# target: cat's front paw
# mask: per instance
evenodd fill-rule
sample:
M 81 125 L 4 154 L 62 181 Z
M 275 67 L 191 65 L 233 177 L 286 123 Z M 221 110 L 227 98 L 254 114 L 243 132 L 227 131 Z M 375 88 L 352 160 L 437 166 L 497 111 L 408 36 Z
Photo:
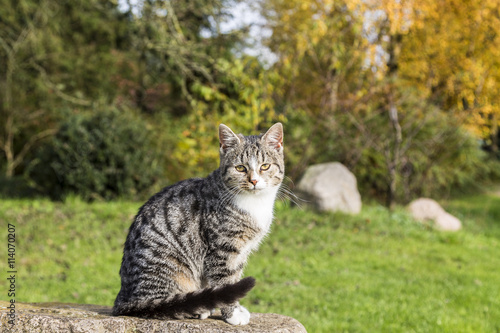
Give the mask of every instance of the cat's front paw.
M 206 311 L 199 314 L 199 319 L 204 320 L 208 318 L 212 313 L 212 311 Z
M 250 315 L 249 311 L 245 308 L 243 306 L 239 305 L 240 306 L 235 307 L 231 316 L 230 317 L 225 319 L 226 322 L 233 325 L 245 325 L 249 323 L 250 319 Z

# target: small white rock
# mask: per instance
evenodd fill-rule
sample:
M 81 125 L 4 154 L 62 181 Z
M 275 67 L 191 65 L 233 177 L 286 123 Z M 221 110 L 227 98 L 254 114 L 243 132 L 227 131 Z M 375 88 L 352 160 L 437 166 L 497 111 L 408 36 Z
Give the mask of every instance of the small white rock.
M 409 204 L 408 208 L 413 218 L 420 222 L 424 222 L 428 221 L 432 222 L 435 227 L 440 230 L 447 231 L 459 231 L 462 227 L 461 221 L 452 215 L 448 213 L 434 200 L 426 198 L 420 198 L 413 201 Z
M 444 213 L 438 216 L 435 221 L 436 227 L 444 231 L 457 231 L 461 229 L 462 227 L 461 222 L 459 219 L 452 215 L 446 212 L 444 212 Z

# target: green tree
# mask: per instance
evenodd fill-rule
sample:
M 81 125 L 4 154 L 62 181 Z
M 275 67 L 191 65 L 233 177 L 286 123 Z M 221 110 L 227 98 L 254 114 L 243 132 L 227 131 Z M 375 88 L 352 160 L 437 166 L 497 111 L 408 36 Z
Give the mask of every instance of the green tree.
M 4 65 L 0 70 L 0 86 L 2 93 L 2 102 L 0 106 L 0 123 L 4 124 L 0 129 L 0 148 L 3 152 L 3 159 L 6 177 L 12 177 L 21 166 L 25 166 L 33 147 L 41 141 L 54 134 L 62 110 L 70 108 L 89 108 L 94 104 L 112 102 L 117 94 L 115 54 L 111 51 L 126 45 L 125 15 L 120 13 L 112 1 L 97 0 L 64 2 L 21 0 L 19 1 L 2 1 L 0 8 L 0 60 Z
M 243 36 L 240 31 L 224 34 L 217 30 L 218 23 L 225 19 L 230 1 L 217 0 L 203 1 L 199 0 L 181 1 L 164 1 L 139 1 L 128 5 L 128 14 L 131 18 L 130 26 L 131 32 L 131 54 L 137 63 L 133 71 L 133 88 L 134 92 L 133 101 L 140 109 L 146 113 L 168 112 L 177 116 L 182 116 L 189 113 L 193 102 L 197 97 L 193 89 L 202 85 L 206 86 L 210 89 L 216 88 L 215 77 L 218 73 L 218 59 L 233 59 L 231 49 Z M 205 31 L 205 38 L 201 35 Z
M 10 179 L 14 174 L 16 168 L 21 164 L 28 153 L 38 142 L 54 133 L 47 110 L 42 107 L 41 98 L 46 90 L 39 88 L 42 80 L 41 75 L 33 75 L 29 72 L 34 70 L 33 66 L 37 55 L 31 50 L 43 47 L 43 34 L 39 32 L 49 19 L 50 6 L 48 2 L 41 2 L 38 9 L 33 2 L 19 2 L 9 1 L 0 6 L 0 62 L 5 65 L 0 67 L 0 86 L 2 101 L 0 105 L 0 148 L 3 152 L 5 164 L 5 176 Z

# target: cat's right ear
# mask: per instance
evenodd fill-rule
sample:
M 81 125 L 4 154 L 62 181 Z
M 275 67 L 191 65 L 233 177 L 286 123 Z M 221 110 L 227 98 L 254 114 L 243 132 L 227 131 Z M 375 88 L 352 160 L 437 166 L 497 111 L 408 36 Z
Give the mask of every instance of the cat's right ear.
M 240 144 L 240 138 L 227 126 L 223 124 L 220 124 L 219 128 L 219 132 L 220 150 L 223 151 L 229 148 L 232 148 Z

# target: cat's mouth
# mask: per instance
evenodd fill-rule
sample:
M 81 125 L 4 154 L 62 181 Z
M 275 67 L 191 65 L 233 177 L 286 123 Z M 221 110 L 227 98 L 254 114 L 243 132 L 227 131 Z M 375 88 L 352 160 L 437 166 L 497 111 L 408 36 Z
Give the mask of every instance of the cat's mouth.
M 262 188 L 255 186 L 252 185 L 248 186 L 242 186 L 241 189 L 245 193 L 254 194 L 262 191 Z
M 255 185 L 251 185 L 244 188 L 244 191 L 248 193 L 255 194 L 262 193 L 260 192 L 264 192 L 269 188 L 265 186 L 259 186 L 259 184 Z

